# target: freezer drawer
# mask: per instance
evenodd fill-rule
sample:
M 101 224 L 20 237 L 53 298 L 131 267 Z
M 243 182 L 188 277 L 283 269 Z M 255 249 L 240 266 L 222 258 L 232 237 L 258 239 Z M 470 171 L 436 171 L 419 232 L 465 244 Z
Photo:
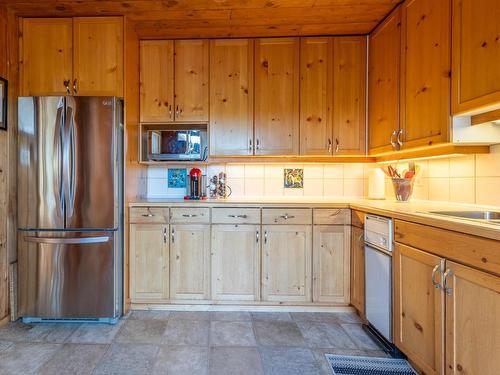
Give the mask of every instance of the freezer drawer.
M 120 283 L 115 246 L 118 239 L 117 232 L 84 233 L 68 232 L 20 232 L 18 233 L 19 247 L 19 257 L 18 302 L 19 316 L 28 317 L 59 319 L 81 319 L 114 318 L 120 315 L 120 299 L 117 294 L 120 288 Z

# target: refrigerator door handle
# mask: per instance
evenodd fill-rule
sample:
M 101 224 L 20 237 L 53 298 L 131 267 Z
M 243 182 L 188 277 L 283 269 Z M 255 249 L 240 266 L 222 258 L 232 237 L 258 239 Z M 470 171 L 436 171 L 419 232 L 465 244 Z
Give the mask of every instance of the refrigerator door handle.
M 64 177 L 66 208 L 66 215 L 69 217 L 73 216 L 74 212 L 75 188 L 75 147 L 74 124 L 74 112 L 73 108 L 68 106 L 66 110 L 66 116 L 64 130 L 64 156 L 65 160 Z
M 110 237 L 106 236 L 82 237 L 69 237 L 65 238 L 57 237 L 46 237 L 30 236 L 26 236 L 25 239 L 28 242 L 36 243 L 53 244 L 83 244 L 102 243 L 109 242 Z
M 55 159 L 57 162 L 57 188 L 59 204 L 60 208 L 61 216 L 64 216 L 64 198 L 63 181 L 62 177 L 63 173 L 63 155 L 62 134 L 61 132 L 63 119 L 62 114 L 63 107 L 58 107 L 56 116 L 55 133 L 55 140 L 57 155 Z

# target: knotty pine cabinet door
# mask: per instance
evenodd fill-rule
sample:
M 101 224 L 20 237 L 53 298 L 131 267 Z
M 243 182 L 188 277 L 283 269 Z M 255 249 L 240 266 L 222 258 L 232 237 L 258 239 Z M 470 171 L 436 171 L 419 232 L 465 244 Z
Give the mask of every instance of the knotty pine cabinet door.
M 168 225 L 160 224 L 130 224 L 130 297 L 132 302 L 145 301 L 164 301 L 169 299 L 169 255 L 168 232 Z
M 230 225 L 212 225 L 212 300 L 258 301 L 260 298 L 260 225 Z
M 123 96 L 124 79 L 123 66 L 124 53 L 123 30 L 123 17 L 77 17 L 73 19 L 74 41 L 73 74 L 73 94 L 83 96 Z
M 394 254 L 394 279 L 393 283 L 394 293 L 394 343 L 401 350 L 427 374 L 432 375 L 443 374 L 444 333 L 444 295 L 433 283 L 433 275 L 435 282 L 440 283 L 440 269 L 444 268 L 444 259 L 402 244 L 396 243 Z
M 20 39 L 21 44 L 20 49 L 21 55 L 20 68 L 21 96 L 54 95 L 66 95 L 72 82 L 73 72 L 73 18 L 23 18 L 22 23 L 22 35 Z
M 500 102 L 500 71 L 499 67 L 500 55 L 500 2 L 496 0 L 453 0 L 452 6 L 453 10 L 452 90 L 452 111 L 453 115 L 479 110 L 484 110 L 492 106 L 497 107 Z
M 499 340 L 500 334 L 500 282 L 500 277 L 446 260 L 446 271 L 449 276 L 446 279 L 446 288 L 449 292 L 445 293 L 446 303 L 446 357 L 445 374 L 450 375 L 471 374 L 496 375 L 500 366 L 500 344 Z
M 351 257 L 351 303 L 358 311 L 363 320 L 365 316 L 365 274 L 364 231 L 363 229 L 353 226 L 351 229 L 351 250 L 352 248 Z
M 401 136 L 404 148 L 429 145 L 442 142 L 449 142 L 450 115 L 451 37 L 451 10 L 450 1 L 420 0 L 408 0 L 402 4 L 401 53 Z
M 175 40 L 175 47 L 174 57 L 175 65 L 175 112 L 175 120 L 183 122 L 190 121 L 198 121 L 207 122 L 209 117 L 209 40 L 198 39 L 196 40 Z
M 401 10 L 399 6 L 389 17 L 370 34 L 369 39 L 368 82 L 368 124 L 369 152 L 374 153 L 394 150 L 391 142 L 395 142 L 399 130 L 400 80 L 400 60 L 401 52 L 400 48 L 401 30 Z
M 300 46 L 299 38 L 265 38 L 255 40 L 255 90 L 256 94 L 255 99 L 255 155 L 297 155 L 299 151 L 299 68 Z
M 354 36 L 352 37 L 334 37 L 333 68 L 333 85 L 334 89 L 333 100 L 333 154 L 365 154 L 366 146 L 366 36 Z
M 300 40 L 300 134 L 300 154 L 305 155 L 331 155 L 333 142 L 332 116 L 333 84 L 332 68 L 333 60 L 333 37 L 305 37 Z
M 174 41 L 170 40 L 144 40 L 140 42 L 140 118 L 141 122 L 169 122 L 174 120 Z
M 253 91 L 254 41 L 249 39 L 210 40 L 210 155 L 252 155 L 254 146 L 253 137 L 253 101 L 254 95 Z
M 262 227 L 263 234 L 262 257 L 262 301 L 297 302 L 311 302 L 312 238 L 311 234 L 312 230 L 310 225 L 266 225 Z
M 197 300 L 210 298 L 210 226 L 203 224 L 179 224 L 170 226 L 170 270 L 171 274 L 170 283 L 170 298 L 173 300 Z
M 351 240 L 350 236 L 351 230 L 350 226 L 346 225 L 314 225 L 313 230 L 313 281 L 312 285 L 313 295 L 313 302 L 330 302 L 344 304 L 350 303 L 350 246 Z

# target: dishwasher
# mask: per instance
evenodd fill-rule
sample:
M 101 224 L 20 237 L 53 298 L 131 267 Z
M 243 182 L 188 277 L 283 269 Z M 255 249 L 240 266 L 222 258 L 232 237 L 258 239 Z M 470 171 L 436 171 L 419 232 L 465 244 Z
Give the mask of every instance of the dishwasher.
M 373 215 L 367 214 L 365 218 L 364 236 L 365 248 L 365 311 L 368 331 L 373 334 L 388 352 L 395 353 L 395 346 L 393 345 L 392 326 L 392 251 L 393 247 L 392 230 L 392 219 Z

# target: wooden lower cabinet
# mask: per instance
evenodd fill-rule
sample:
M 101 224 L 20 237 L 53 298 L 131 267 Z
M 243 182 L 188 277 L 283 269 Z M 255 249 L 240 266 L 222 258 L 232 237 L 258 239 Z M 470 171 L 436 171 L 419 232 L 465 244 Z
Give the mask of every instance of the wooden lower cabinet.
M 364 230 L 353 226 L 351 230 L 351 277 L 350 281 L 351 285 L 351 303 L 358 311 L 361 317 L 365 317 L 365 284 L 364 249 Z
M 443 324 L 444 314 L 444 297 L 441 291 L 433 285 L 432 276 L 436 273 L 436 281 L 439 282 L 438 271 L 445 261 L 441 258 L 408 246 L 396 243 L 394 255 L 394 342 L 426 375 L 437 374 L 442 374 L 442 354 L 444 350 Z
M 449 261 L 446 261 L 446 270 L 449 275 L 446 279 L 446 288 L 450 291 L 446 295 L 446 360 L 445 371 L 446 375 L 457 374 L 472 374 L 491 375 L 498 374 L 500 366 L 500 277 Z
M 132 224 L 130 227 L 130 297 L 132 301 L 139 300 L 148 301 L 167 300 L 169 297 L 169 274 L 168 225 L 164 224 Z
M 212 300 L 221 300 L 258 301 L 260 298 L 260 225 L 227 225 L 212 225 Z
M 170 226 L 170 270 L 171 274 L 170 283 L 170 300 L 201 300 L 210 298 L 210 226 L 205 224 L 179 224 Z
M 312 238 L 312 230 L 311 225 L 264 225 L 262 228 L 263 235 L 262 256 L 262 301 L 293 302 L 311 302 Z
M 314 225 L 313 230 L 313 302 L 331 302 L 348 304 L 350 299 L 350 226 L 345 225 Z

